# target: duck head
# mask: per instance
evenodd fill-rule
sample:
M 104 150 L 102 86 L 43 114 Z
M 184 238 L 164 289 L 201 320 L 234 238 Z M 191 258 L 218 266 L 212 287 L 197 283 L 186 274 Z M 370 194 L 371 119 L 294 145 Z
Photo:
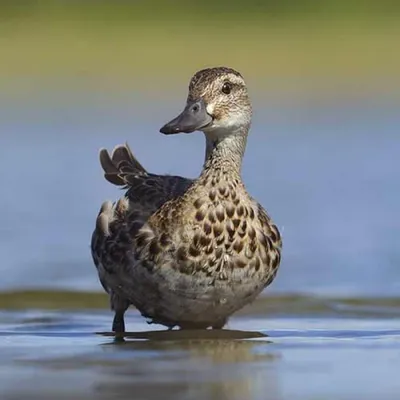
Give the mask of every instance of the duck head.
M 185 108 L 182 113 L 161 128 L 160 132 L 166 134 L 189 133 L 196 131 L 202 131 L 208 136 L 217 138 L 228 135 L 239 130 L 248 129 L 251 121 L 252 109 L 246 85 L 241 74 L 233 69 L 225 67 L 215 67 L 201 70 L 194 75 L 191 80 L 189 86 L 189 92 Z

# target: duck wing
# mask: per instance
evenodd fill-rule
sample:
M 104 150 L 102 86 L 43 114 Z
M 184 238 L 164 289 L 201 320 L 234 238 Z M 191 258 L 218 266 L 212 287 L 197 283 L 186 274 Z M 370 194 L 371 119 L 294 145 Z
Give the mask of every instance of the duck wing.
M 142 208 L 146 208 L 149 213 L 152 213 L 167 201 L 177 197 L 183 195 L 193 182 L 193 180 L 178 176 L 149 174 L 136 158 L 127 144 L 115 146 L 111 154 L 105 149 L 101 149 L 99 156 L 101 165 L 104 171 L 104 176 L 106 180 L 113 184 L 127 189 L 126 195 L 132 203 L 137 203 Z
M 183 195 L 194 181 L 179 176 L 159 175 L 148 173 L 135 157 L 127 144 L 116 146 L 110 154 L 106 149 L 101 149 L 99 156 L 105 179 L 111 183 L 127 190 L 124 196 L 114 203 L 109 201 L 103 203 L 96 221 L 96 227 L 93 233 L 91 244 L 92 256 L 99 273 L 100 281 L 106 291 L 110 293 L 110 287 L 115 286 L 124 267 L 131 264 L 128 255 L 132 246 L 132 240 L 151 215 L 166 202 Z M 113 299 L 112 304 L 114 309 L 119 307 L 118 300 Z

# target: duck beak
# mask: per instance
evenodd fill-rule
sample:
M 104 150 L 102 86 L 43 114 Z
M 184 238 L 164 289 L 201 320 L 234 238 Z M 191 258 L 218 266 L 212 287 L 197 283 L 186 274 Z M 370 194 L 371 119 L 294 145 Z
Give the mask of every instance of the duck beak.
M 160 130 L 160 132 L 165 134 L 190 133 L 195 131 L 200 130 L 212 123 L 213 119 L 207 112 L 205 103 L 202 99 L 195 101 L 188 101 L 188 102 L 184 110 L 180 115 L 163 126 Z

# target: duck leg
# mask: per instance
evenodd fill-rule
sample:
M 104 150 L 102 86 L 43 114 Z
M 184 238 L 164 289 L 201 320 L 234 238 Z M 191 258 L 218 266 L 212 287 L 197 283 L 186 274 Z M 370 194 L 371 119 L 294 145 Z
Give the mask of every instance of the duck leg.
M 116 310 L 115 313 L 112 325 L 112 331 L 116 333 L 125 333 L 125 324 L 124 319 L 125 309 L 124 311 Z
M 115 312 L 113 321 L 112 326 L 112 331 L 121 336 L 125 333 L 125 328 L 124 315 L 130 304 L 128 301 L 122 298 L 114 293 L 111 293 L 110 301 L 111 305 L 111 309 Z

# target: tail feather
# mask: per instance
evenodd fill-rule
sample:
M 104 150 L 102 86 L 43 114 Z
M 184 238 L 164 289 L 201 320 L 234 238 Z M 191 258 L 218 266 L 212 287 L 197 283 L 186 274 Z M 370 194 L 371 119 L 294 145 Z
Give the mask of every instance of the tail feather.
M 134 156 L 131 151 L 127 143 L 124 145 L 119 145 L 115 147 L 110 156 L 109 152 L 105 149 L 101 149 L 99 155 L 101 165 L 104 171 L 105 179 L 114 185 L 123 186 L 127 185 L 126 177 L 130 175 L 140 175 L 147 174 L 147 172 L 144 168 Z

